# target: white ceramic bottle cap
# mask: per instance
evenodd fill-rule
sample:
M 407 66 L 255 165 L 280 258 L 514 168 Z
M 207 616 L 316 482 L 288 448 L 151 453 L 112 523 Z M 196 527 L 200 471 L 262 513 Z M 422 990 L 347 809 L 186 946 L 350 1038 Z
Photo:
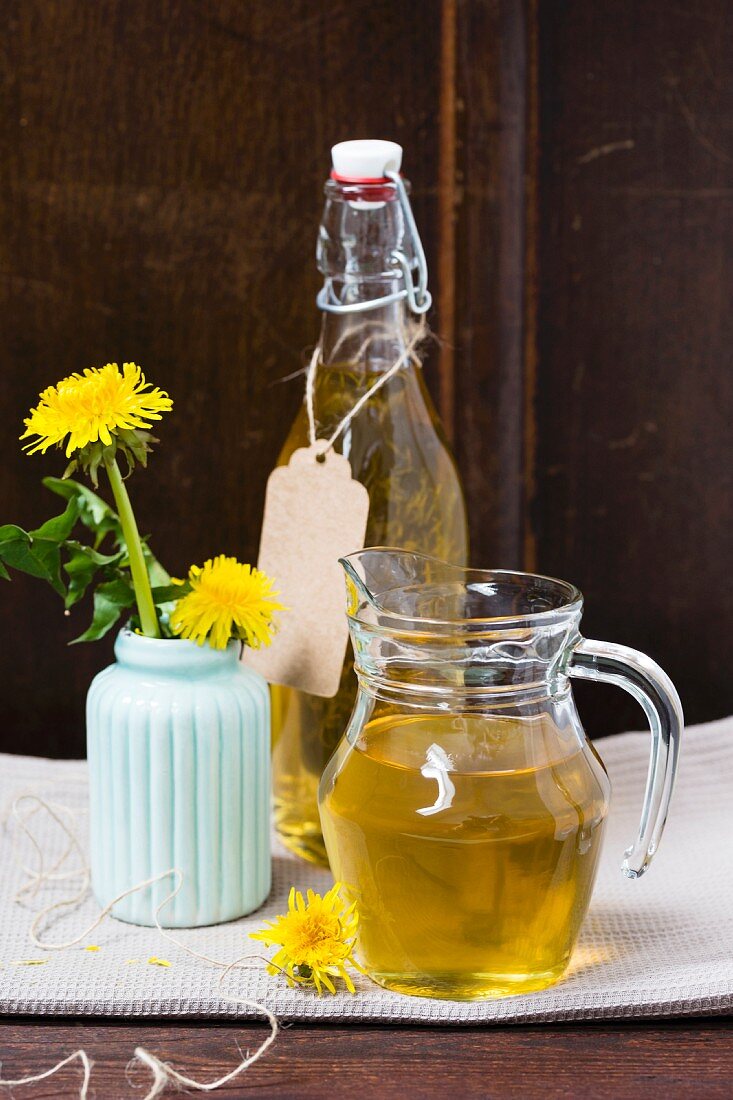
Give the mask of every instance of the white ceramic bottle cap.
M 402 160 L 402 146 L 392 141 L 365 139 L 341 142 L 332 147 L 332 161 L 334 174 L 339 180 L 358 182 L 383 179 L 387 171 L 399 172 Z

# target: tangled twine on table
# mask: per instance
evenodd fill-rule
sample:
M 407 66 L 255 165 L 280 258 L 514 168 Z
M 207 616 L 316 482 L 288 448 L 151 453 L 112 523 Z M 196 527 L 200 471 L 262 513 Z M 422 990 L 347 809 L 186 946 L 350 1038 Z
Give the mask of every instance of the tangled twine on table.
M 64 1067 L 77 1059 L 81 1061 L 84 1072 L 79 1094 L 80 1100 L 87 1100 L 93 1063 L 83 1049 L 79 1049 L 47 1071 L 34 1075 L 14 1080 L 7 1079 L 0 1077 L 0 1086 L 13 1087 L 35 1083 L 51 1077 Z M 0 1061 L 0 1069 L 2 1064 Z
M 241 968 L 257 956 L 249 954 L 227 963 L 200 953 L 181 942 L 160 924 L 160 912 L 176 897 L 185 882 L 183 872 L 178 868 L 171 868 L 133 886 L 120 894 L 104 907 L 94 921 L 77 936 L 63 943 L 49 943 L 40 937 L 39 928 L 50 914 L 58 909 L 76 906 L 86 897 L 90 884 L 90 867 L 77 836 L 63 818 L 67 814 L 73 819 L 76 815 L 71 807 L 49 802 L 31 791 L 15 797 L 3 823 L 7 827 L 11 820 L 29 841 L 38 858 L 38 867 L 27 866 L 19 854 L 17 833 L 14 837 L 13 858 L 28 879 L 16 892 L 12 901 L 19 903 L 28 895 L 35 896 L 43 885 L 76 879 L 82 880 L 79 889 L 70 897 L 47 905 L 36 914 L 29 930 L 29 938 L 34 945 L 45 951 L 60 951 L 80 943 L 101 924 L 118 902 L 138 891 L 172 876 L 175 886 L 158 906 L 154 914 L 155 928 L 162 937 L 191 956 L 222 969 L 219 986 L 234 969 Z M 270 1025 L 270 1033 L 253 1054 L 245 1056 L 233 1070 L 212 1082 L 197 1081 L 174 1068 L 143 1047 L 136 1047 L 130 1066 L 137 1062 L 147 1067 L 153 1075 L 153 1082 L 143 1100 L 155 1100 L 169 1084 L 209 1093 L 235 1079 L 265 1054 L 278 1035 L 279 1025 L 276 1016 L 263 1004 L 222 992 L 223 999 L 252 1009 L 265 1016 Z M 48 813 L 66 837 L 66 847 L 49 867 L 42 846 L 28 823 L 40 811 Z M 88 1100 L 93 1064 L 85 1050 L 80 1049 L 42 1073 L 12 1080 L 0 1077 L 0 1085 L 15 1087 L 47 1079 L 77 1059 L 83 1064 L 83 1077 L 78 1100 Z M 78 858 L 78 866 L 63 871 L 63 866 L 74 852 Z

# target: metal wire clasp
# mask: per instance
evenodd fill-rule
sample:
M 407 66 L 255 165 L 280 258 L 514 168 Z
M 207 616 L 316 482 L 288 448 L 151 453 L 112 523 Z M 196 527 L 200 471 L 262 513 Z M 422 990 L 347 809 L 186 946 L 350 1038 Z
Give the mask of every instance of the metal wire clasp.
M 393 250 L 392 255 L 393 262 L 401 269 L 405 284 L 404 294 L 412 311 L 417 314 L 424 314 L 429 310 L 432 303 L 432 297 L 427 288 L 428 278 L 427 261 L 408 195 L 400 173 L 389 171 L 385 175 L 394 182 L 398 197 L 412 242 L 417 263 L 418 285 L 413 282 L 412 272 L 408 259 L 401 250 Z
M 343 314 L 369 311 L 406 298 L 411 311 L 417 315 L 425 314 L 431 307 L 432 297 L 427 288 L 428 272 L 425 254 L 405 185 L 399 173 L 394 171 L 387 171 L 384 176 L 394 183 L 417 263 L 417 283 L 413 278 L 413 272 L 408 258 L 402 250 L 396 249 L 391 252 L 391 261 L 400 272 L 404 282 L 403 288 L 383 297 L 366 301 L 345 304 L 340 301 L 333 288 L 332 279 L 327 278 L 316 299 L 319 308 L 327 312 Z

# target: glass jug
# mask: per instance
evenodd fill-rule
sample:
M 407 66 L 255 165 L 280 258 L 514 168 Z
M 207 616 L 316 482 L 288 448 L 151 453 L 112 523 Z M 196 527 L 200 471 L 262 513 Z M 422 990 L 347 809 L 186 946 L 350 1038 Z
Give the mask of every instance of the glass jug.
M 348 616 L 360 689 L 350 723 L 321 780 L 320 811 L 331 870 L 357 903 L 360 915 L 359 954 L 370 976 L 380 984 L 406 994 L 469 1000 L 536 991 L 556 981 L 566 968 L 591 897 L 611 790 L 603 764 L 584 734 L 569 685 L 572 677 L 611 682 L 630 692 L 643 706 L 653 734 L 650 764 L 638 838 L 625 854 L 623 872 L 633 879 L 644 873 L 656 849 L 665 823 L 674 780 L 683 721 L 680 699 L 667 675 L 646 656 L 623 646 L 585 640 L 579 633 L 583 597 L 572 584 L 532 574 L 467 570 L 413 552 L 370 548 L 341 561 L 347 576 Z

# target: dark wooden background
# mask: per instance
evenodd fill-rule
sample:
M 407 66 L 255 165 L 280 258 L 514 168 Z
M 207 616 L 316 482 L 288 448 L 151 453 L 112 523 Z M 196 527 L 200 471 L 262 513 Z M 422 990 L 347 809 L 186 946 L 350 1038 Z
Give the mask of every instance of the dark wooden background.
M 83 366 L 133 358 L 176 399 L 150 467 L 129 483 L 141 525 L 171 571 L 220 551 L 255 557 L 265 480 L 302 395 L 302 380 L 286 381 L 316 337 L 314 243 L 331 143 L 352 136 L 383 136 L 401 141 L 429 258 L 442 351 L 425 368 L 456 448 L 467 487 L 475 564 L 532 568 L 573 579 L 587 594 L 586 633 L 643 648 L 664 664 L 679 686 L 689 721 L 733 712 L 727 637 L 733 633 L 731 486 L 733 215 L 733 7 L 723 0 L 671 5 L 667 0 L 536 0 L 246 0 L 6 0 L 0 11 L 0 330 L 2 353 L 0 424 L 0 520 L 35 526 L 54 503 L 39 479 L 62 468 L 58 455 L 24 457 L 17 442 L 21 421 L 42 387 Z M 111 644 L 66 649 L 87 609 L 65 620 L 56 596 L 28 578 L 1 586 L 0 749 L 77 756 L 84 749 L 83 704 L 88 680 L 110 659 Z M 593 735 L 642 724 L 641 714 L 617 692 L 595 687 L 581 695 L 581 708 Z

